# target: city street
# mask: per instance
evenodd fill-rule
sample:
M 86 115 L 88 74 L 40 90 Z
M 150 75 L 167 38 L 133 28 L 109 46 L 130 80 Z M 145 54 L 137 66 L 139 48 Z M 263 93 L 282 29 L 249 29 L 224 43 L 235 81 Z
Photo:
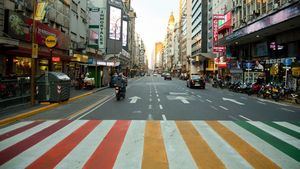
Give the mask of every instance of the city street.
M 186 82 L 176 79 L 167 82 L 160 76 L 148 76 L 130 80 L 127 89 L 126 98 L 118 102 L 114 96 L 114 90 L 110 88 L 28 118 L 0 130 L 0 168 L 54 168 L 182 168 L 292 168 L 299 168 L 300 146 L 300 113 L 299 106 L 286 103 L 260 99 L 253 96 L 230 92 L 225 89 L 216 89 L 207 84 L 206 89 L 190 89 L 186 87 Z
M 300 106 L 294 105 L 281 102 L 277 102 L 243 94 L 231 92 L 226 89 L 220 89 L 212 88 L 210 83 L 206 83 L 206 89 L 191 89 L 186 87 L 186 82 L 174 78 L 172 81 L 166 80 L 159 76 L 155 77 L 150 77 L 143 77 L 133 82 L 130 82 L 127 88 L 126 99 L 118 101 L 113 95 L 115 90 L 110 88 L 82 99 L 77 101 L 46 112 L 28 119 L 29 120 L 63 119 L 65 118 L 91 120 L 93 119 L 104 120 L 243 120 L 266 121 L 300 121 Z

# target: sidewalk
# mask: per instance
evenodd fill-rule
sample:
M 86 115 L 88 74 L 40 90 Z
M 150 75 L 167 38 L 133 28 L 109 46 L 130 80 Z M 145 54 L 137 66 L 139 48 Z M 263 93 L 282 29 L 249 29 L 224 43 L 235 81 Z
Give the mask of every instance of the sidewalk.
M 1 120 L 18 115 L 23 113 L 32 111 L 43 108 L 44 108 L 50 105 L 48 104 L 41 104 L 39 103 L 33 106 L 32 107 L 31 103 L 23 103 L 25 104 L 21 104 L 13 106 L 8 107 L 0 110 L 0 120 Z M 97 92 L 105 89 L 109 87 L 94 88 L 96 89 L 90 90 L 83 90 L 85 89 L 79 90 L 75 90 L 72 86 L 70 93 L 70 97 L 69 101 L 72 101 L 80 98 Z

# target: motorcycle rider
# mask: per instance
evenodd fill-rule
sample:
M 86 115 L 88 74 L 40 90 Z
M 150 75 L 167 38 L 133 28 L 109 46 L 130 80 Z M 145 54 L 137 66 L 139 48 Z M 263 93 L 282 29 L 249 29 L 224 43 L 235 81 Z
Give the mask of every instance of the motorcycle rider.
M 116 83 L 115 81 L 116 86 L 120 87 L 121 90 L 120 91 L 125 93 L 126 91 L 126 85 L 125 81 L 123 77 L 123 74 L 121 73 L 120 72 L 116 79 Z

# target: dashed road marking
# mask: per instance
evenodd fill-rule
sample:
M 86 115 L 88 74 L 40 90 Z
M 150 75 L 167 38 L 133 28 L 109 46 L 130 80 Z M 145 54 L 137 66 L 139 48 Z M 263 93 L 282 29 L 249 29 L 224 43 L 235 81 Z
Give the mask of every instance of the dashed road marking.
M 153 120 L 152 114 L 149 114 L 148 116 L 148 120 Z
M 149 105 L 148 109 L 152 109 L 152 105 Z
M 158 99 L 157 99 L 159 103 L 160 101 L 159 97 Z
M 159 106 L 162 111 L 163 107 L 162 104 L 161 106 L 160 104 Z
M 226 107 L 220 106 L 219 107 L 225 110 L 228 110 Z
M 248 121 L 252 121 L 252 120 L 248 118 L 241 115 L 239 115 L 240 117 Z
M 296 111 L 284 108 L 280 108 L 283 110 L 289 112 L 294 112 Z
M 197 97 L 202 98 L 202 96 L 198 95 L 197 96 Z
M 205 102 L 205 101 L 201 99 L 198 100 L 203 103 Z
M 208 99 L 206 99 L 207 102 L 212 103 L 212 101 Z
M 214 106 L 209 106 L 215 110 L 219 110 Z
M 152 102 L 152 98 L 149 98 L 149 101 Z
M 162 114 L 162 117 L 164 121 L 167 121 L 167 119 L 165 115 L 166 114 Z
M 258 101 L 256 102 L 260 104 L 266 105 L 266 103 Z

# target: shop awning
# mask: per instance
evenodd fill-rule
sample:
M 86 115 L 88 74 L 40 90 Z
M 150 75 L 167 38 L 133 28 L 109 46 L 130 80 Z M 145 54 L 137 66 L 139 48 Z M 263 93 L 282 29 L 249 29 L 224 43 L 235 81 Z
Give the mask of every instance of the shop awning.
M 210 53 L 200 53 L 200 56 L 202 56 L 209 59 L 214 59 L 216 56 L 216 54 Z
M 7 48 L 12 47 L 18 47 L 19 45 L 19 40 L 17 40 L 9 38 L 4 37 L 0 37 L 0 46 L 3 47 L 9 47 Z

